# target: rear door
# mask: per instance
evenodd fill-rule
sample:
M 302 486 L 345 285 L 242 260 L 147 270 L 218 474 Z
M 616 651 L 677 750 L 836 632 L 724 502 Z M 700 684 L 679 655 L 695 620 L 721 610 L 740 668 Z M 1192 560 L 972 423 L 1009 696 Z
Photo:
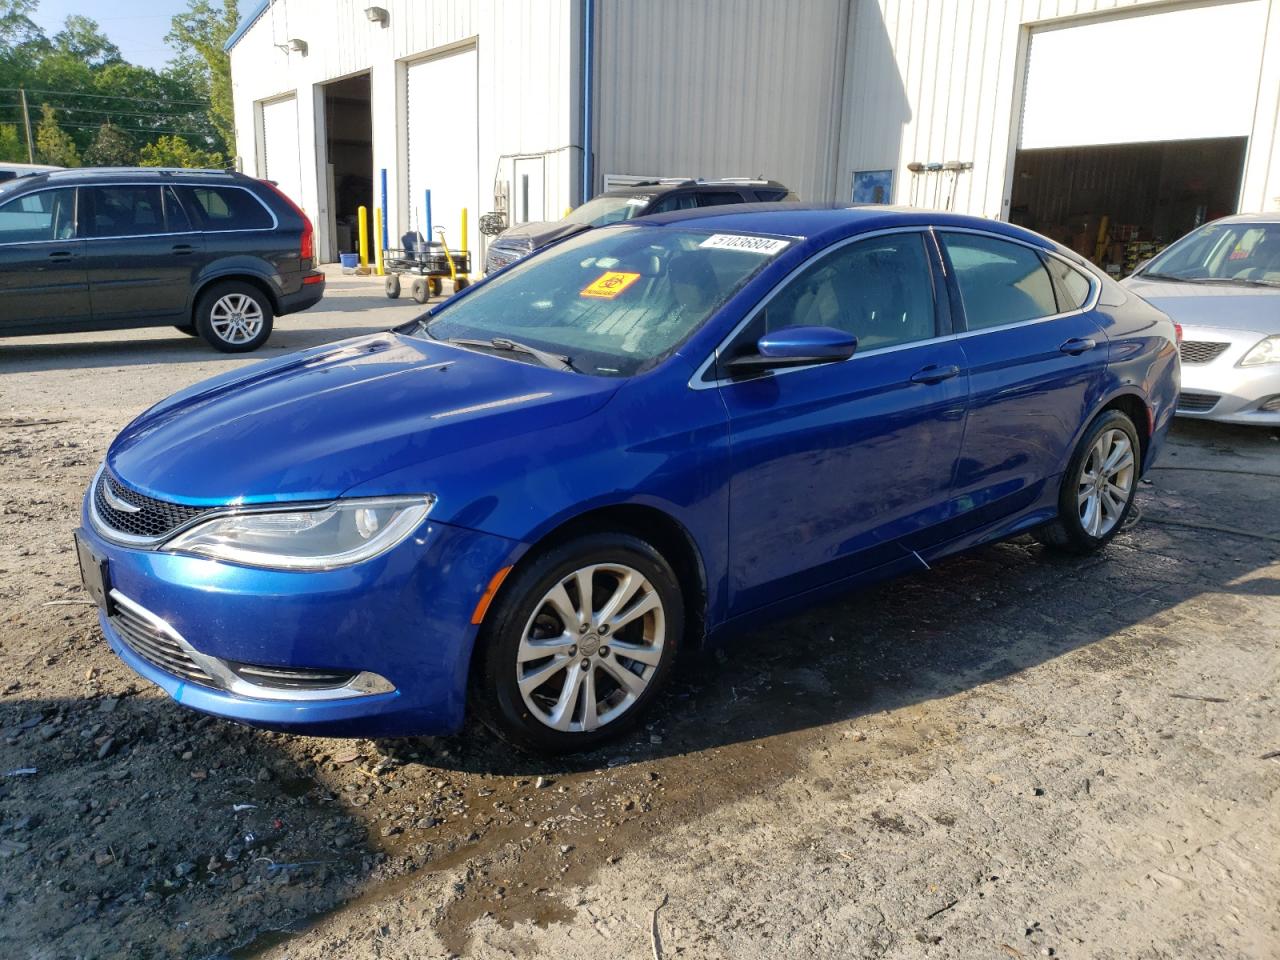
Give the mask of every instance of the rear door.
M 110 324 L 142 324 L 187 323 L 190 292 L 201 264 L 205 240 L 194 228 L 171 186 L 164 184 L 115 184 L 81 188 L 88 196 L 89 226 L 87 248 L 91 300 L 94 320 Z
M 949 515 L 952 478 L 961 449 L 967 393 L 963 351 L 949 332 L 948 303 L 930 236 L 914 229 L 853 240 L 819 256 L 787 280 L 752 316 L 721 355 L 751 352 L 762 333 L 793 326 L 832 326 L 852 332 L 860 340 L 855 356 L 843 362 L 780 370 L 743 380 L 730 379 L 721 368 L 719 387 L 730 417 L 733 458 L 730 516 L 732 614 L 736 615 L 814 587 L 911 557 L 907 540 L 922 546 L 929 530 Z
M 1106 369 L 1106 337 L 1090 308 L 1095 300 L 1097 283 L 1052 254 L 1012 240 L 981 233 L 940 230 L 939 236 L 954 283 L 955 311 L 962 323 L 961 343 L 969 368 L 971 397 L 963 451 L 956 480 L 956 495 L 967 516 L 957 518 L 957 531 L 979 526 L 1030 506 L 1065 466 L 1072 440 L 1096 403 Z
M 85 241 L 76 237 L 77 188 L 63 187 L 28 193 L 0 203 L 0 334 L 85 324 L 91 317 L 85 258 Z

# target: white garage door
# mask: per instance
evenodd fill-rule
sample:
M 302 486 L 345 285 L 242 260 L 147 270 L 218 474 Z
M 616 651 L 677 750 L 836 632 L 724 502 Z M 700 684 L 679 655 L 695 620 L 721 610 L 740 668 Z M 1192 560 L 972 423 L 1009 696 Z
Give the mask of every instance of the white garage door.
M 477 131 L 477 51 L 471 47 L 408 65 L 407 71 L 408 229 L 427 234 L 426 191 L 431 192 L 431 219 L 434 227 L 444 227 L 450 248 L 460 246 L 461 210 L 468 208 L 470 237 L 476 238 L 479 205 L 479 181 Z
M 1028 57 L 1019 148 L 1028 149 L 1251 135 L 1266 13 L 1266 0 L 1249 0 L 1104 20 L 1079 26 L 1037 30 L 1032 35 Z
M 275 181 L 283 192 L 301 206 L 301 172 L 297 104 L 295 97 L 262 103 L 263 153 L 261 168 L 263 177 Z

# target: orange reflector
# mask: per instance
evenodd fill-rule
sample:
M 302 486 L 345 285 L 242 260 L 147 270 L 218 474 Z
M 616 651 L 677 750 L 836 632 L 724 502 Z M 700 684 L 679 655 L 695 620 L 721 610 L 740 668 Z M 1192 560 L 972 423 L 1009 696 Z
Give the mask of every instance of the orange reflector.
M 493 598 L 508 574 L 512 569 L 512 565 L 499 570 L 492 578 L 474 610 L 471 620 L 472 625 L 481 624 Z

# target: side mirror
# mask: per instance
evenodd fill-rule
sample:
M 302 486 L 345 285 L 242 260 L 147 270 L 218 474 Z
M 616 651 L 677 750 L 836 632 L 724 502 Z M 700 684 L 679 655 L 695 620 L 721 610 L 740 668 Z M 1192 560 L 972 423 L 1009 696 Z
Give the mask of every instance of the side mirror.
M 851 334 L 830 327 L 816 326 L 796 326 L 767 333 L 756 342 L 756 353 L 743 355 L 730 360 L 727 365 L 730 373 L 745 374 L 772 369 L 843 361 L 852 356 L 856 350 L 857 338 Z

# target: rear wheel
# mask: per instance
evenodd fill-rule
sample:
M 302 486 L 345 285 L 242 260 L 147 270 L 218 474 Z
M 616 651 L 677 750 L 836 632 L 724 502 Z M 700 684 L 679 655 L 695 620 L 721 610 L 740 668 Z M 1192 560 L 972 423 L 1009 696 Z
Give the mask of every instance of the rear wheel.
M 464 275 L 458 275 L 454 281 L 454 289 L 455 293 L 464 290 L 469 286 L 470 282 L 469 278 Z
M 1128 416 L 1117 410 L 1108 410 L 1099 417 L 1082 438 L 1068 466 L 1060 491 L 1058 519 L 1035 532 L 1036 538 L 1048 546 L 1078 554 L 1091 553 L 1106 545 L 1121 529 L 1133 505 L 1139 476 L 1141 449 L 1136 429 Z
M 410 286 L 410 292 L 413 299 L 420 304 L 424 304 L 429 301 L 430 295 L 427 281 L 421 277 L 413 280 Z
M 631 729 L 640 720 L 670 672 L 684 627 L 681 591 L 669 564 L 650 544 L 625 534 L 595 534 L 570 541 L 533 559 L 506 584 L 486 619 L 480 640 L 480 659 L 473 673 L 473 703 L 484 722 L 511 744 L 540 753 L 562 753 L 590 749 Z
M 401 282 L 399 276 L 394 274 L 386 277 L 384 284 L 384 290 L 387 297 L 393 299 L 398 299 L 401 294 Z
M 195 327 L 200 336 L 218 351 L 233 353 L 248 352 L 256 349 L 270 337 L 273 323 L 272 305 L 266 295 L 256 287 L 248 283 L 236 281 L 215 284 L 202 294 L 195 311 Z

